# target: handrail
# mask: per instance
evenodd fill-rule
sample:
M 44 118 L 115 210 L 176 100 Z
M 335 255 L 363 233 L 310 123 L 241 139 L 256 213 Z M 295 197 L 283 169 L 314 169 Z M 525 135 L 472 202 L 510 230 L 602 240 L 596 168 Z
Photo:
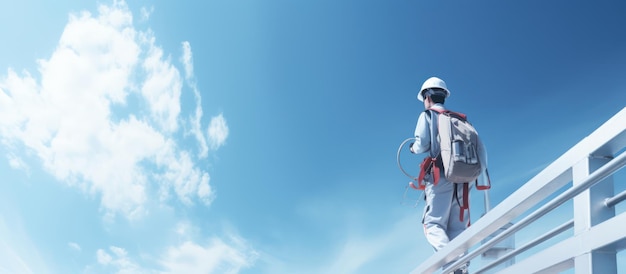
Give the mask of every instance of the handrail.
M 625 152 L 588 176 L 582 183 L 571 188 L 521 220 L 504 231 L 497 235 L 477 249 L 464 256 L 447 268 L 442 271 L 445 273 L 450 272 L 459 267 L 463 264 L 485 252 L 499 242 L 528 225 L 574 197 L 617 171 L 626 165 L 626 152 Z
M 574 224 L 574 220 L 572 219 L 558 227 L 542 235 L 521 247 L 515 249 L 509 252 L 501 257 L 478 270 L 475 271 L 476 274 L 482 273 L 492 268 L 525 251 L 559 234 L 568 229 L 572 228 Z
M 576 184 L 565 192 L 555 198 L 507 229 L 501 232 L 466 255 L 462 256 L 475 245 L 480 243 L 500 229 L 533 207 L 537 206 L 546 198 L 573 180 L 573 168 L 584 159 L 589 159 L 595 157 L 593 155 L 612 157 L 615 153 L 621 152 L 626 145 L 626 106 L 596 130 L 566 152 L 489 212 L 483 216 L 445 247 L 433 255 L 416 268 L 412 273 L 433 273 L 452 261 L 457 260 L 442 271 L 449 272 L 491 248 L 496 244 L 570 199 L 587 190 L 605 178 L 610 176 L 626 164 L 626 153 L 623 153 L 584 178 L 577 178 Z
M 605 199 L 604 204 L 607 207 L 612 207 L 625 200 L 626 200 L 626 190 L 624 191 L 623 191 L 617 195 L 613 196 L 615 197 L 607 198 Z

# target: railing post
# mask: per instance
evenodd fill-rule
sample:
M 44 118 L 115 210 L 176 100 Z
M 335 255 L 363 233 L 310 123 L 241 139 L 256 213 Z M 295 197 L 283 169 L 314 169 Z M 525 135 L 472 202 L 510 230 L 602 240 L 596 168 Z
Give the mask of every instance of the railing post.
M 482 258 L 485 262 L 489 263 L 500 258 L 515 249 L 515 235 L 511 235 L 482 254 Z M 515 257 L 511 257 L 511 258 L 503 262 L 497 266 L 488 271 L 487 273 L 495 273 L 499 271 L 515 264 Z M 482 245 L 492 239 L 500 233 L 511 227 L 514 223 L 508 223 L 497 231 L 482 241 Z
M 573 199 L 574 219 L 574 236 L 578 235 L 587 231 L 592 227 L 615 216 L 615 209 L 604 206 L 604 200 L 608 197 L 612 197 L 614 194 L 613 176 L 609 176 L 602 181 L 578 195 Z M 574 263 L 576 274 L 610 273 L 617 273 L 617 267 L 616 252 L 614 248 L 611 250 L 590 250 L 581 255 L 575 257 Z M 573 167 L 573 185 L 575 186 L 584 180 L 591 173 L 611 160 L 611 157 L 600 157 L 590 156 L 581 161 Z

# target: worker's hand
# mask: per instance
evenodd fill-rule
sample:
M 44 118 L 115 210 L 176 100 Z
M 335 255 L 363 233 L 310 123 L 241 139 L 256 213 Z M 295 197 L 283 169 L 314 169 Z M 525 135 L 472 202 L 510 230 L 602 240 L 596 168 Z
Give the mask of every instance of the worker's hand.
M 415 154 L 412 149 L 412 147 L 414 143 L 412 141 L 409 145 L 409 151 L 414 154 Z

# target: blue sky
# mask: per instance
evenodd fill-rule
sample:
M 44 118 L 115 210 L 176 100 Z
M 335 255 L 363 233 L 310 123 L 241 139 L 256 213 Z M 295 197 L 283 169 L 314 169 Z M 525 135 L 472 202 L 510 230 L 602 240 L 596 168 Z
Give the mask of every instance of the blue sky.
M 495 188 L 490 192 L 493 206 L 624 107 L 626 91 L 626 4 L 620 1 L 566 1 L 470 2 L 448 3 L 436 1 L 203 1 L 65 1 L 61 3 L 29 0 L 0 3 L 0 152 L 0 255 L 0 272 L 31 273 L 231 273 L 407 273 L 433 253 L 421 233 L 421 206 L 411 207 L 419 192 L 402 199 L 407 180 L 395 164 L 398 145 L 411 135 L 423 104 L 414 98 L 422 82 L 432 75 L 443 78 L 452 92 L 446 106 L 468 114 L 488 148 L 491 177 Z M 473 192 L 473 221 L 482 213 L 482 194 Z M 407 166 L 420 160 L 403 153 Z

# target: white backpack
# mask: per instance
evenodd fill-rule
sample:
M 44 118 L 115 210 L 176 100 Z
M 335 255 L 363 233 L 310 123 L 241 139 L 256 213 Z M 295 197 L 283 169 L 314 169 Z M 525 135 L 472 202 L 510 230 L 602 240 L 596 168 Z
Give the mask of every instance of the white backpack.
M 455 183 L 463 183 L 474 182 L 478 177 L 482 171 L 481 162 L 478 157 L 478 151 L 479 137 L 477 132 L 473 126 L 468 122 L 465 114 L 450 111 L 431 108 L 431 135 L 437 138 L 438 142 L 434 142 L 435 139 L 431 138 L 431 157 L 436 158 L 440 157 L 443 165 L 445 178 L 449 181 Z
M 443 173 L 447 181 L 458 184 L 462 184 L 462 205 L 460 202 L 460 220 L 463 221 L 465 209 L 469 211 L 469 183 L 475 181 L 477 190 L 485 190 L 490 189 L 491 185 L 488 173 L 485 169 L 488 185 L 479 185 L 477 180 L 483 169 L 479 156 L 478 146 L 480 142 L 478 134 L 473 126 L 468 122 L 465 114 L 432 108 L 428 110 L 431 118 L 431 141 L 430 156 L 425 158 L 420 167 L 420 173 L 417 179 L 418 187 L 412 186 L 417 189 L 424 190 L 426 186 L 422 183 L 427 173 L 431 173 L 433 185 L 436 185 L 439 179 L 440 168 L 444 168 Z

